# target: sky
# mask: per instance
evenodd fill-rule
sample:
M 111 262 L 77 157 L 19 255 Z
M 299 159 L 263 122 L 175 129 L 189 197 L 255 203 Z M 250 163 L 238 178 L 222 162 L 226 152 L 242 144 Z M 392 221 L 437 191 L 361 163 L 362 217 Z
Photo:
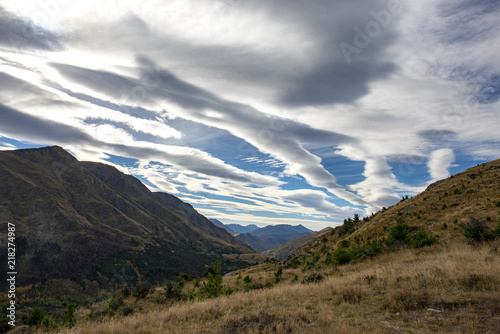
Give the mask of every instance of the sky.
M 356 213 L 363 217 L 398 202 L 402 196 L 419 194 L 429 184 L 486 161 L 500 158 L 500 1 L 494 0 L 173 0 L 166 1 L 104 0 L 71 1 L 65 0 L 0 0 L 0 146 L 2 150 L 60 145 L 81 160 L 106 163 L 137 177 L 153 191 L 169 192 L 194 206 L 202 214 L 226 223 L 253 224 L 301 224 L 314 230 L 336 225 Z

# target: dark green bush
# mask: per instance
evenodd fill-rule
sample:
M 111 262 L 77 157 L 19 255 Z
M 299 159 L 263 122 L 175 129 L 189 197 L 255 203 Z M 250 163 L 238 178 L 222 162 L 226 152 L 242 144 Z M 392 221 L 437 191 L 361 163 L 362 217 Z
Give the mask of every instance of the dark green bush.
M 221 270 L 221 257 L 219 257 L 215 263 L 212 263 L 208 269 L 207 278 L 208 276 L 208 281 L 203 283 L 203 289 L 207 294 L 209 298 L 217 298 L 222 294 L 223 290 Z
M 106 307 L 106 312 L 109 316 L 113 316 L 118 309 L 122 306 L 123 306 L 123 302 L 124 298 L 123 295 L 113 294 L 107 302 Z
M 352 260 L 351 253 L 347 250 L 339 248 L 340 249 L 335 250 L 332 254 L 333 259 L 336 264 L 345 264 L 351 261 Z
M 75 317 L 74 313 L 75 314 L 77 308 L 76 304 L 72 303 L 71 303 L 67 305 L 67 309 L 64 315 L 64 325 L 68 327 L 73 327 L 76 321 Z
M 174 284 L 173 282 L 169 281 L 165 284 L 165 286 L 163 294 L 166 300 L 170 300 L 177 301 L 181 300 L 184 298 L 184 294 L 182 290 L 178 284 Z
M 26 321 L 26 324 L 30 326 L 36 326 L 40 325 L 42 321 L 45 317 L 46 316 L 45 312 L 41 309 L 37 307 L 35 307 L 29 315 Z
M 28 317 L 26 321 L 26 324 L 30 326 L 35 326 L 43 328 L 46 330 L 50 331 L 54 331 L 60 328 L 59 327 L 48 315 L 44 314 L 46 313 L 41 309 L 37 307 L 35 307 L 32 311 Z
M 388 242 L 390 244 L 398 243 L 405 244 L 407 243 L 409 234 L 409 228 L 402 217 L 398 217 L 397 220 L 397 224 L 393 227 L 390 230 L 390 238 Z
M 276 273 L 274 274 L 275 278 L 275 282 L 278 283 L 280 282 L 282 277 L 283 271 L 281 267 L 280 267 Z
M 314 283 L 318 283 L 324 280 L 324 276 L 319 273 L 314 273 L 304 278 L 302 281 L 303 284 Z
M 131 291 L 130 291 L 129 287 L 125 286 L 121 291 L 121 295 L 125 298 L 129 297 L 131 295 Z
M 140 284 L 139 282 L 134 291 L 134 296 L 137 300 L 144 299 L 149 293 L 149 284 L 146 282 L 141 282 Z
M 478 244 L 482 242 L 492 240 L 496 237 L 494 232 L 488 227 L 484 221 L 477 220 L 476 218 L 471 218 L 469 222 L 461 226 L 464 231 L 464 236 L 466 237 L 469 244 Z
M 416 233 L 411 236 L 409 244 L 414 248 L 419 248 L 435 244 L 437 242 L 437 238 L 432 235 L 427 234 L 427 232 L 423 229 L 419 229 Z

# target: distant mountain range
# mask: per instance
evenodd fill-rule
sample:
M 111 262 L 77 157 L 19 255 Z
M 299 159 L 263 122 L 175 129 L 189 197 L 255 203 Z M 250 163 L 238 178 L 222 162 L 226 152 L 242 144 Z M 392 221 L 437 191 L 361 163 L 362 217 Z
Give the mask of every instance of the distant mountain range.
M 239 233 L 246 233 L 254 231 L 260 228 L 256 225 L 254 224 L 243 226 L 244 225 L 234 224 L 224 224 L 220 221 L 216 219 L 209 219 L 212 223 L 218 227 L 224 228 L 224 229 L 230 233 L 230 234 L 235 235 Z
M 79 161 L 59 146 L 43 148 L 0 152 L 0 232 L 3 240 L 7 240 L 7 222 L 16 224 L 17 286 L 41 282 L 51 279 L 73 279 L 96 282 L 102 287 L 112 284 L 141 280 L 156 281 L 172 278 L 180 273 L 202 273 L 208 264 L 216 260 L 219 255 L 223 255 L 223 267 L 227 270 L 235 270 L 248 264 L 245 259 L 254 252 L 249 246 L 234 237 L 224 229 L 217 227 L 188 204 L 169 194 L 152 192 L 137 179 L 105 164 Z M 0 263 L 7 263 L 7 247 L 2 247 L 0 253 Z M 0 286 L 5 287 L 4 280 Z
M 284 224 L 282 225 L 271 225 L 260 228 L 254 224 L 245 226 L 237 224 L 230 224 L 226 225 L 216 219 L 211 219 L 209 220 L 217 226 L 225 229 L 234 236 L 248 245 L 257 252 L 263 252 L 267 251 L 298 238 L 308 235 L 313 232 L 313 231 L 301 225 L 296 226 Z M 313 236 L 309 239 L 304 239 L 303 243 L 310 240 L 315 237 Z M 301 245 L 300 243 L 297 247 Z

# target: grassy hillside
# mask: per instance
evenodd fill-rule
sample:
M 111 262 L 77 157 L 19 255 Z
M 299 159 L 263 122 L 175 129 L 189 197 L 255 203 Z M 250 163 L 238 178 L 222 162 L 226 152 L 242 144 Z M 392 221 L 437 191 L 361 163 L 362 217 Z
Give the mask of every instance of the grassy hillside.
M 195 280 L 182 279 L 154 289 L 143 299 L 123 296 L 113 312 L 108 312 L 117 296 L 104 296 L 102 303 L 80 307 L 75 314 L 76 328 L 62 328 L 63 333 L 237 333 L 500 333 L 500 186 L 499 182 L 500 160 L 471 169 L 430 187 L 423 193 L 376 214 L 368 219 L 346 219 L 346 224 L 311 241 L 301 247 L 285 261 L 274 261 L 233 272 L 223 278 L 220 298 L 210 298 L 206 291 L 211 279 Z M 52 318 L 61 323 L 64 315 L 53 314 Z
M 474 167 L 447 179 L 432 184 L 422 193 L 412 198 L 403 199 L 397 204 L 389 208 L 385 208 L 374 215 L 360 219 L 349 219 L 341 226 L 336 228 L 328 234 L 323 235 L 304 245 L 287 258 L 286 265 L 315 265 L 338 262 L 338 256 L 350 253 L 355 258 L 361 259 L 376 255 L 381 252 L 391 251 L 397 248 L 401 241 L 391 242 L 392 234 L 402 225 L 406 225 L 407 230 L 408 244 L 420 237 L 435 237 L 437 242 L 445 244 L 452 241 L 467 242 L 464 232 L 464 228 L 475 224 L 484 225 L 491 229 L 496 229 L 500 221 L 500 159 Z M 398 226 L 398 221 L 405 223 Z M 341 262 L 350 260 L 346 257 Z
M 185 301 L 172 300 L 165 302 L 166 288 L 157 288 L 144 300 L 136 301 L 134 297 L 124 298 L 123 307 L 131 314 L 108 316 L 105 311 L 109 300 L 90 308 L 82 307 L 76 312 L 77 326 L 71 329 L 63 329 L 61 333 L 69 334 L 84 333 L 225 333 L 452 333 L 497 333 L 500 329 L 500 263 L 497 250 L 499 246 L 498 242 L 484 244 L 479 247 L 458 243 L 451 245 L 435 245 L 423 250 L 416 250 L 407 248 L 356 264 L 318 268 L 313 271 L 298 269 L 285 269 L 278 284 L 274 275 L 280 267 L 279 263 L 263 265 L 224 278 L 224 285 L 240 289 L 230 295 L 212 299 Z M 253 278 L 250 286 L 262 286 L 245 290 L 243 280 L 238 280 L 239 274 Z M 267 280 L 273 282 L 268 288 L 262 287 Z

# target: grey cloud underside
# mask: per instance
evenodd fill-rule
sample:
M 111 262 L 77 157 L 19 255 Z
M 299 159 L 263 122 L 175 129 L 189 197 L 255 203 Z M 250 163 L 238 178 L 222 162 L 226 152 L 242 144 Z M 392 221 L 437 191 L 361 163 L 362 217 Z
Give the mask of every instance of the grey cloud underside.
M 431 130 L 433 129 L 429 130 L 420 131 L 417 133 L 420 138 L 425 142 L 434 144 L 435 145 L 439 145 L 448 143 L 456 139 L 458 135 L 459 134 L 455 131 L 449 130 Z
M 59 72 L 70 79 L 85 85 L 97 91 L 102 92 L 117 99 L 132 99 L 137 102 L 155 105 L 165 100 L 185 108 L 186 116 L 192 115 L 196 120 L 208 122 L 215 126 L 220 125 L 230 125 L 244 129 L 262 130 L 269 131 L 277 136 L 292 135 L 296 139 L 306 142 L 330 142 L 336 144 L 357 142 L 354 138 L 344 135 L 322 130 L 314 129 L 304 124 L 274 116 L 268 115 L 250 106 L 222 99 L 214 94 L 182 80 L 167 70 L 158 68 L 151 61 L 139 57 L 141 76 L 140 80 L 108 72 L 93 70 L 62 64 L 52 64 Z M 225 116 L 221 119 L 215 119 L 204 112 L 208 110 L 215 110 L 220 112 Z
M 311 41 L 312 47 L 306 48 L 302 45 L 294 45 L 298 50 L 305 48 L 307 55 L 299 59 L 292 55 L 288 55 L 288 49 L 279 43 L 255 48 L 251 46 L 233 46 L 205 43 L 194 43 L 186 39 L 180 39 L 167 31 L 163 33 L 153 31 L 143 19 L 128 13 L 111 27 L 106 25 L 90 27 L 85 31 L 74 32 L 67 36 L 69 42 L 83 43 L 86 47 L 123 50 L 135 52 L 138 50 L 163 64 L 175 60 L 175 66 L 199 76 L 216 76 L 222 79 L 247 86 L 253 83 L 269 87 L 272 96 L 266 97 L 285 107 L 318 106 L 342 103 L 352 103 L 369 93 L 370 83 L 385 78 L 396 70 L 395 64 L 389 60 L 385 52 L 397 39 L 396 28 L 399 17 L 392 15 L 390 24 L 383 28 L 360 53 L 352 56 L 352 63 L 347 61 L 339 45 L 342 41 L 354 46 L 355 28 L 365 29 L 366 23 L 375 21 L 370 11 L 387 10 L 387 0 L 334 1 L 328 0 L 309 2 L 301 0 L 280 1 L 243 1 L 234 4 L 234 10 L 250 13 L 263 13 L 266 19 L 283 28 L 284 32 L 291 35 L 298 34 L 307 45 Z M 203 68 L 195 65 L 204 63 Z M 253 27 L 248 27 L 250 35 Z M 256 28 L 260 24 L 256 20 Z
M 287 105 L 296 106 L 319 105 L 327 105 L 341 103 L 348 104 L 354 102 L 365 95 L 369 93 L 368 84 L 372 81 L 382 79 L 386 77 L 394 70 L 395 66 L 392 63 L 373 60 L 369 61 L 357 61 L 350 64 L 346 63 L 345 59 L 340 59 L 336 62 L 322 64 L 309 73 L 305 75 L 293 79 L 294 84 L 290 89 L 282 98 L 281 102 Z
M 47 51 L 53 51 L 62 49 L 62 45 L 58 37 L 54 33 L 36 25 L 30 21 L 19 17 L 14 14 L 7 11 L 2 7 L 0 5 L 0 45 L 2 45 L 12 49 L 33 49 Z
M 95 145 L 99 143 L 88 135 L 77 128 L 49 120 L 43 119 L 23 113 L 0 103 L 0 117 L 1 115 L 0 129 L 1 133 L 15 137 L 19 137 L 25 140 L 44 143 L 73 144 L 86 144 Z
M 141 80 L 106 72 L 86 69 L 74 66 L 59 64 L 52 64 L 61 74 L 73 80 L 118 99 L 132 99 L 132 103 L 156 106 L 166 101 L 179 105 L 182 109 L 180 116 L 187 119 L 230 131 L 233 135 L 242 138 L 262 151 L 273 155 L 282 160 L 299 166 L 298 173 L 304 176 L 314 185 L 325 187 L 343 197 L 362 205 L 363 201 L 356 195 L 347 191 L 336 184 L 335 177 L 325 170 L 321 163 L 321 159 L 304 149 L 301 142 L 320 143 L 333 147 L 337 145 L 357 142 L 355 138 L 332 132 L 315 129 L 297 122 L 266 114 L 250 106 L 220 98 L 214 94 L 187 82 L 179 78 L 167 70 L 161 69 L 150 61 L 144 58 L 139 58 Z M 220 116 L 213 116 L 206 112 L 212 110 L 219 112 Z M 137 89 L 142 90 L 144 94 L 133 94 Z
M 290 26 L 291 31 L 299 29 L 308 33 L 309 38 L 315 41 L 316 48 L 308 55 L 310 60 L 309 69 L 302 71 L 289 70 L 293 74 L 286 77 L 288 84 L 282 94 L 280 102 L 288 106 L 328 105 L 342 103 L 352 103 L 369 93 L 369 83 L 385 78 L 393 72 L 396 68 L 395 64 L 388 60 L 384 53 L 397 39 L 396 28 L 398 19 L 395 15 L 391 16 L 391 23 L 385 27 L 381 27 L 380 33 L 370 39 L 369 44 L 361 49 L 359 54 L 352 55 L 352 62 L 348 62 L 339 46 L 343 42 L 355 46 L 354 40 L 356 33 L 353 29 L 358 28 L 365 32 L 366 23 L 374 21 L 370 11 L 387 10 L 387 1 L 371 1 L 365 0 L 355 1 L 322 1 L 308 2 L 296 0 L 271 2 L 267 1 L 260 1 L 261 5 L 268 6 L 270 12 L 280 13 L 277 19 Z M 287 10 L 281 11 L 282 6 L 286 6 Z

